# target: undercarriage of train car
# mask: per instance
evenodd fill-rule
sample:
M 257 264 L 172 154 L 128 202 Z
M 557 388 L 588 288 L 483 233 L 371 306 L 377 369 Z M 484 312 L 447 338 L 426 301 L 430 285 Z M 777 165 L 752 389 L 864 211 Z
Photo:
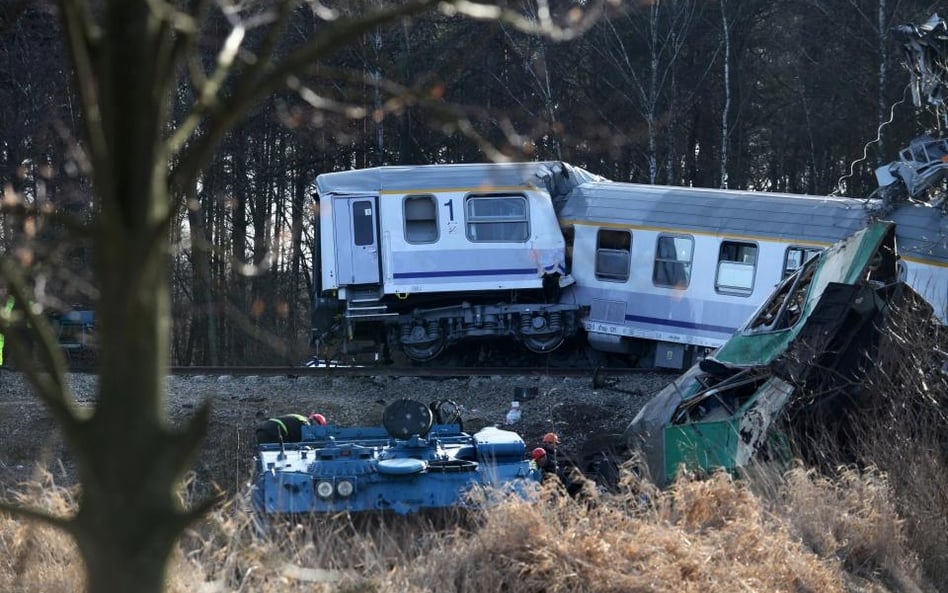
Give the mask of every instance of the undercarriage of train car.
M 438 356 L 448 347 L 465 340 L 487 338 L 511 338 L 533 353 L 543 354 L 554 351 L 578 330 L 579 307 L 575 305 L 551 304 L 500 304 L 488 305 L 463 302 L 457 305 L 431 309 L 420 309 L 410 313 L 399 315 L 395 323 L 387 323 L 387 342 L 390 348 L 401 350 L 410 359 L 416 361 L 428 361 Z
M 418 295 L 402 298 L 379 298 L 374 295 L 369 302 L 355 290 L 350 290 L 345 300 L 321 298 L 314 303 L 312 344 L 317 357 L 325 357 L 330 349 L 345 357 L 369 355 L 373 361 L 390 361 L 395 353 L 402 353 L 409 361 L 426 362 L 434 360 L 447 350 L 456 346 L 474 352 L 473 343 L 513 343 L 532 353 L 547 354 L 556 350 L 580 331 L 582 306 L 573 304 L 557 303 L 555 287 L 537 294 L 512 291 L 502 295 L 456 294 L 447 302 L 444 294 L 427 298 Z

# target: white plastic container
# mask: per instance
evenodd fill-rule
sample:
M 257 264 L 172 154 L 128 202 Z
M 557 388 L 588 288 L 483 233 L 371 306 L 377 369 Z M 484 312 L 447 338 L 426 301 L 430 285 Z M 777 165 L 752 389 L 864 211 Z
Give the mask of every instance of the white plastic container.
M 521 410 L 519 401 L 511 401 L 511 407 L 506 416 L 506 424 L 511 425 L 516 423 L 520 421 L 521 417 Z

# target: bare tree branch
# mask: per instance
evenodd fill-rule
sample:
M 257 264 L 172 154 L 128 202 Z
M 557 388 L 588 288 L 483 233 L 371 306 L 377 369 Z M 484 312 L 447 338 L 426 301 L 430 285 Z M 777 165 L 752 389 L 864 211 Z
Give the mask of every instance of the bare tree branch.
M 8 514 L 15 517 L 22 517 L 43 523 L 52 527 L 62 529 L 68 533 L 72 533 L 72 519 L 55 516 L 41 510 L 17 505 L 0 500 L 0 514 Z
M 112 180 L 104 172 L 108 170 L 107 163 L 102 160 L 107 153 L 107 144 L 104 133 L 99 93 L 96 86 L 95 66 L 92 53 L 99 47 L 101 32 L 93 23 L 86 3 L 81 0 L 60 0 L 63 27 L 66 32 L 67 48 L 72 57 L 73 66 L 75 73 L 74 77 L 83 113 L 90 158 L 92 159 L 92 171 L 98 173 L 96 180 L 105 190 L 109 190 Z

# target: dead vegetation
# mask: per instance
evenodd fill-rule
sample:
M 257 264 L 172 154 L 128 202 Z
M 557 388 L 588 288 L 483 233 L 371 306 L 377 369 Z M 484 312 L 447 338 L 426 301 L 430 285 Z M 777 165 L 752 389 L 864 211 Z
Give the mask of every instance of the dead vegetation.
M 856 410 L 852 422 L 854 467 L 871 469 L 872 473 L 883 480 L 897 514 L 904 523 L 904 533 L 926 576 L 941 591 L 948 589 L 948 336 L 943 325 L 921 322 L 914 307 L 907 306 L 891 315 L 866 383 L 868 398 L 865 404 Z M 841 453 L 839 463 L 848 460 Z
M 586 592 L 654 591 L 711 593 L 740 590 L 777 592 L 912 591 L 925 590 L 914 571 L 914 554 L 908 549 L 905 524 L 896 513 L 888 484 L 878 472 L 848 472 L 836 481 L 798 468 L 782 477 L 770 496 L 760 496 L 747 484 L 720 473 L 701 481 L 681 480 L 665 491 L 650 490 L 647 495 L 629 475 L 617 494 L 601 495 L 591 488 L 582 500 L 563 496 L 556 486 L 546 487 L 539 503 L 509 500 L 485 513 L 450 524 L 392 518 L 365 524 L 343 516 L 300 524 L 277 524 L 263 536 L 238 497 L 215 511 L 182 542 L 169 570 L 171 592 L 252 591 L 258 592 L 331 591 L 384 593 L 437 591 Z M 63 593 L 81 590 L 82 569 L 74 547 L 64 534 L 5 516 L 0 521 L 0 590 Z M 47 481 L 29 486 L 21 498 L 47 509 L 67 514 L 73 506 L 73 492 Z

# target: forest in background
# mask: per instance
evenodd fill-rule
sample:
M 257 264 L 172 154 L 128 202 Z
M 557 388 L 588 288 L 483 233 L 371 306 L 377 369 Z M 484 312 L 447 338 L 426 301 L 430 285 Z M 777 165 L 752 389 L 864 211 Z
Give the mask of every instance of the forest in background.
M 313 255 L 315 247 L 313 181 L 319 173 L 370 166 L 506 160 L 563 160 L 617 181 L 866 196 L 876 187 L 873 171 L 924 130 L 939 134 L 938 121 L 912 104 L 895 25 L 927 21 L 936 3 L 886 0 L 805 0 L 777 3 L 766 0 L 632 2 L 602 16 L 583 34 L 560 40 L 526 34 L 500 22 L 480 22 L 432 13 L 363 36 L 311 70 L 312 78 L 271 97 L 222 141 L 209 166 L 201 172 L 197 197 L 174 226 L 172 363 L 177 365 L 300 363 L 307 355 Z M 92 197 L 83 154 L 77 150 L 80 111 L 72 89 L 59 18 L 50 2 L 7 3 L 0 13 L 0 174 L 4 187 L 51 211 L 91 217 Z M 8 251 L 30 237 L 33 248 L 25 253 L 36 295 L 50 310 L 93 306 L 97 293 L 88 276 L 89 248 L 57 228 L 55 215 L 38 227 L 8 212 L 0 229 L 0 249 Z M 221 13 L 209 12 L 197 56 L 210 65 L 232 26 Z M 287 50 L 317 31 L 323 22 L 303 4 L 301 14 L 276 42 Z M 187 72 L 182 72 L 175 107 L 183 113 L 195 100 Z M 551 2 L 552 11 L 568 17 L 576 2 Z M 248 48 L 269 43 L 250 27 Z

